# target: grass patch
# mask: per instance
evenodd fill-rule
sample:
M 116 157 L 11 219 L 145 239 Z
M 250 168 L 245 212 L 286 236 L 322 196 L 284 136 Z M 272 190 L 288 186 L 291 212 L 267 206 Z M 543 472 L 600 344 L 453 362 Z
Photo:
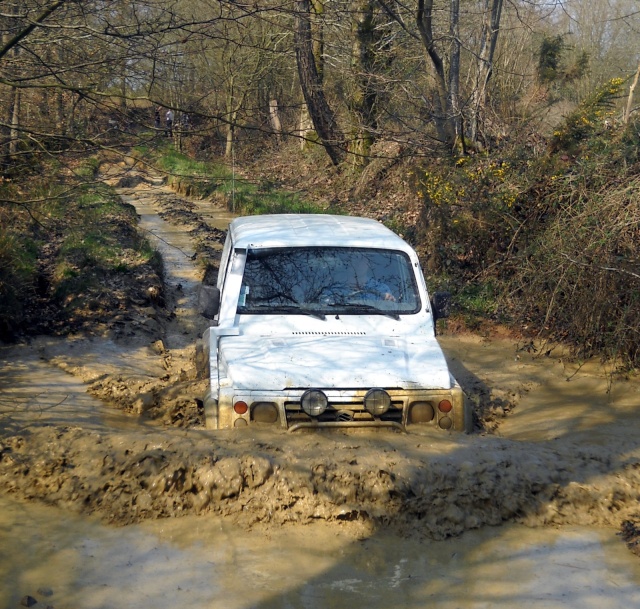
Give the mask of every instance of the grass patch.
M 506 321 L 500 312 L 499 300 L 500 296 L 500 292 L 491 281 L 479 284 L 464 284 L 455 296 L 456 313 L 461 316 L 466 326 L 472 329 L 481 326 L 483 322 L 490 321 L 502 322 Z
M 137 230 L 137 217 L 134 207 L 125 203 L 105 184 L 70 184 L 67 176 L 64 183 L 56 184 L 49 178 L 35 179 L 0 184 L 0 286 L 0 339 L 9 340 L 23 333 L 57 331 L 69 326 L 69 320 L 88 320 L 87 313 L 114 312 L 125 307 L 126 294 L 132 291 L 123 288 L 127 282 L 135 286 L 139 277 L 156 277 L 162 272 L 156 253 Z
M 75 175 L 79 178 L 84 179 L 91 179 L 95 178 L 98 174 L 100 166 L 100 160 L 96 157 L 90 157 L 83 160 L 79 165 L 74 171 Z
M 306 201 L 294 193 L 290 193 L 279 190 L 273 185 L 265 180 L 258 184 L 242 180 L 244 181 L 227 181 L 222 184 L 221 189 L 225 194 L 227 199 L 229 208 L 232 212 L 250 215 L 291 213 L 307 214 L 312 213 L 327 213 L 324 208 L 316 204 Z
M 222 198 L 230 211 L 240 214 L 251 215 L 289 213 L 328 213 L 324 207 L 307 201 L 297 194 L 283 191 L 274 184 L 266 180 L 254 181 L 246 177 L 239 178 L 225 165 L 195 160 L 167 145 L 153 150 L 149 149 L 139 150 L 137 154 L 143 154 L 148 158 L 155 156 L 155 164 L 169 175 L 168 181 L 178 192 L 191 196 L 206 198 L 214 196 Z

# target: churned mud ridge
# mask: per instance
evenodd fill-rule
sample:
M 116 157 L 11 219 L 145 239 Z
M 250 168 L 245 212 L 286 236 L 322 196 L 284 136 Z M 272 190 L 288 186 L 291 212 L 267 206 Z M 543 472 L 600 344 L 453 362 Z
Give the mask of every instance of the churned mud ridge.
M 25 499 L 36 499 L 84 513 L 97 513 L 108 522 L 124 524 L 152 518 L 211 513 L 230 516 L 243 526 L 307 523 L 314 520 L 362 520 L 374 526 L 385 526 L 438 539 L 460 534 L 466 530 L 513 520 L 532 525 L 620 525 L 637 511 L 637 489 L 640 482 L 640 463 L 637 456 L 622 463 L 589 449 L 569 451 L 486 438 L 470 437 L 445 455 L 426 447 L 431 438 L 351 436 L 332 438 L 299 434 L 212 435 L 196 432 L 100 433 L 73 427 L 43 427 L 0 440 L 0 488 Z
M 637 520 L 635 521 L 626 520 L 622 524 L 620 534 L 631 552 L 640 557 L 640 524 Z
M 201 400 L 207 386 L 207 381 L 196 376 L 195 369 L 189 374 L 175 372 L 159 377 L 146 376 L 142 377 L 123 372 L 116 372 L 104 375 L 88 385 L 89 393 L 122 411 L 144 416 L 153 420 L 160 420 L 164 425 L 176 427 L 201 427 L 205 424 Z
M 194 241 L 198 255 L 202 257 L 207 265 L 217 266 L 220 259 L 220 250 L 218 246 L 223 245 L 226 237 L 226 232 L 208 225 L 198 212 L 198 206 L 194 203 L 168 192 L 156 194 L 157 201 L 160 208 L 158 215 L 167 222 L 176 225 L 184 225 L 187 229 L 189 235 Z

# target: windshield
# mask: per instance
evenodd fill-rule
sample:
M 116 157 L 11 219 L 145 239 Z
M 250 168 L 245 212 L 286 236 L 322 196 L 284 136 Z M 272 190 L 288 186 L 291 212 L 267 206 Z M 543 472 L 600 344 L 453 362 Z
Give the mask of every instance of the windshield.
M 402 251 L 362 248 L 311 247 L 307 248 L 281 248 L 248 250 L 237 313 L 284 313 L 317 315 L 322 314 L 389 314 L 393 315 L 415 313 L 420 309 L 420 301 L 413 271 L 409 257 Z

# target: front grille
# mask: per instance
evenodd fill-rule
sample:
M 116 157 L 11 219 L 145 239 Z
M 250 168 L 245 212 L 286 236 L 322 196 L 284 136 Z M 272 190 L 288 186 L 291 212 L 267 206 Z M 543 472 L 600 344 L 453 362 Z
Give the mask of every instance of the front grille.
M 289 425 L 295 423 L 305 422 L 322 424 L 338 422 L 347 423 L 351 422 L 355 425 L 365 422 L 374 423 L 378 421 L 402 424 L 403 415 L 402 404 L 393 403 L 390 409 L 385 413 L 379 417 L 375 417 L 365 410 L 362 404 L 345 403 L 341 404 L 336 404 L 332 403 L 323 414 L 318 417 L 311 417 L 301 410 L 300 405 L 296 403 L 295 405 L 291 404 L 286 406 L 286 418 Z

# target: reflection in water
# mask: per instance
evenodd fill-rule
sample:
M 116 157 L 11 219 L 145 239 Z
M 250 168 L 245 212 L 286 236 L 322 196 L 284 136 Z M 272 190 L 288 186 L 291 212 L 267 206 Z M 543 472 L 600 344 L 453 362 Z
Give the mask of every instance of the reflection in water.
M 45 605 L 80 608 L 152 607 L 158 609 L 191 606 L 220 609 L 259 609 L 349 607 L 422 609 L 432 606 L 446 609 L 591 607 L 600 609 L 632 607 L 640 604 L 640 568 L 611 530 L 574 528 L 548 530 L 509 526 L 466 533 L 463 537 L 442 542 L 402 538 L 381 532 L 368 538 L 356 525 L 319 524 L 312 526 L 248 532 L 208 516 L 157 521 L 116 529 L 48 507 L 22 504 L 0 497 L 0 529 L 3 549 L 12 548 L 0 554 L 0 596 L 8 607 L 15 607 L 27 593 Z

